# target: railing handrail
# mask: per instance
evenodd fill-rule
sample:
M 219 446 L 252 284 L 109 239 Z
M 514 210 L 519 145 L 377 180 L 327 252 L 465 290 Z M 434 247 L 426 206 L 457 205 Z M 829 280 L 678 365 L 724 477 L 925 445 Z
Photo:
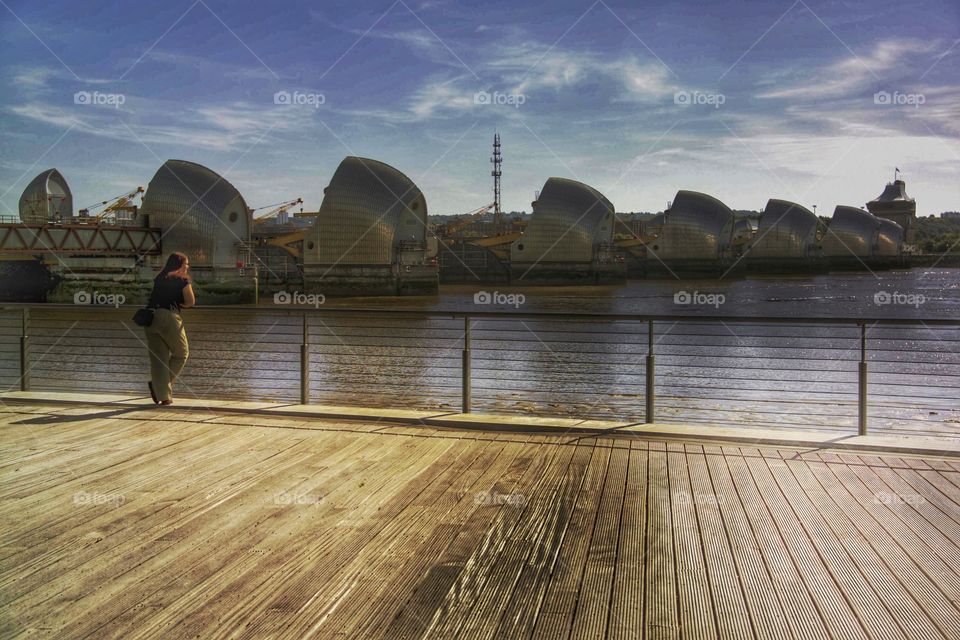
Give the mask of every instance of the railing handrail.
M 539 311 L 535 312 L 504 311 L 389 309 L 322 306 L 228 305 L 201 305 L 184 311 L 216 311 L 228 313 L 274 313 L 290 315 L 312 314 L 321 315 L 400 317 L 417 318 L 466 318 L 596 321 L 655 322 L 731 322 L 781 324 L 839 324 L 855 326 L 890 325 L 960 326 L 960 319 L 938 318 L 904 318 L 792 316 L 758 316 L 612 313 Z M 118 305 L 81 305 L 69 303 L 1 303 L 0 311 L 31 309 L 63 309 L 131 312 L 143 305 L 130 304 Z

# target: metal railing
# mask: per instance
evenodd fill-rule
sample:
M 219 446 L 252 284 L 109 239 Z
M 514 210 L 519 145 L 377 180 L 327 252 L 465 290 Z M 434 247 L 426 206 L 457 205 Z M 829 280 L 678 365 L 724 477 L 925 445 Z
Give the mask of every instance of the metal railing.
M 960 321 L 937 319 L 752 317 L 475 311 L 436 311 L 263 307 L 202 307 L 185 312 L 192 356 L 180 388 L 197 397 L 249 397 L 284 401 L 405 405 L 467 413 L 477 410 L 631 420 L 828 428 L 851 425 L 862 435 L 874 427 L 904 433 L 955 433 L 960 409 Z M 113 308 L 50 304 L 0 306 L 0 388 L 117 390 L 142 393 L 147 369 L 142 331 L 130 321 L 135 307 Z

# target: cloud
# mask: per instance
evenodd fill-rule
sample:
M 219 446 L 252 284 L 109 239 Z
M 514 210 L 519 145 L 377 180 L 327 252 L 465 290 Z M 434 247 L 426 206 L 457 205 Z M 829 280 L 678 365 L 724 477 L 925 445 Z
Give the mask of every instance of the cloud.
M 21 117 L 63 129 L 73 127 L 74 131 L 131 142 L 131 128 L 139 140 L 148 145 L 181 145 L 187 148 L 202 148 L 220 151 L 245 149 L 268 133 L 303 132 L 313 119 L 312 109 L 236 102 L 229 104 L 209 104 L 185 109 L 128 95 L 128 101 L 123 110 L 85 105 L 62 105 L 36 101 L 10 107 L 9 111 Z
M 679 87 L 671 80 L 669 70 L 658 62 L 642 62 L 633 55 L 611 57 L 584 50 L 563 50 L 557 47 L 551 48 L 541 44 L 527 44 L 497 48 L 497 56 L 485 61 L 483 69 L 500 75 L 505 83 L 512 85 L 512 91 L 527 94 L 543 89 L 556 91 L 580 86 L 587 83 L 605 83 L 614 89 L 621 100 L 654 101 L 673 94 Z
M 937 49 L 937 42 L 903 38 L 885 40 L 877 43 L 867 55 L 850 55 L 832 63 L 813 70 L 802 82 L 780 88 L 773 88 L 757 95 L 757 97 L 767 99 L 797 98 L 816 99 L 851 96 L 885 83 L 900 81 L 909 74 L 916 56 L 930 53 Z M 783 81 L 782 76 L 771 84 L 779 84 Z

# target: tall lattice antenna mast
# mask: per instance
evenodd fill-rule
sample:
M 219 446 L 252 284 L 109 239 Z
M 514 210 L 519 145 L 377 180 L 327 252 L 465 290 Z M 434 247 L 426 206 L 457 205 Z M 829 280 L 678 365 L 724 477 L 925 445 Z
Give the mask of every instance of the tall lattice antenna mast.
M 501 168 L 502 162 L 501 145 L 499 133 L 495 133 L 493 145 L 493 154 L 490 160 L 494 167 L 490 174 L 494 179 L 494 220 L 496 233 L 499 234 L 501 230 L 501 219 L 502 215 L 501 204 L 501 178 L 502 172 Z

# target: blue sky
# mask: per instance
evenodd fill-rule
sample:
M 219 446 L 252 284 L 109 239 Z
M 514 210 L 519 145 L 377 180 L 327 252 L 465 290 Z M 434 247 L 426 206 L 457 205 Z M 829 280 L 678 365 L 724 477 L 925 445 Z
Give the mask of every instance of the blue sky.
M 300 196 L 314 210 L 333 171 L 345 154 L 372 157 L 394 165 L 419 183 L 434 214 L 465 212 L 490 202 L 489 152 L 494 129 L 504 138 L 504 209 L 528 209 L 534 193 L 550 175 L 579 179 L 599 189 L 622 211 L 662 209 L 679 188 L 709 192 L 734 208 L 761 209 L 770 196 L 794 200 L 828 214 L 836 204 L 863 205 L 900 167 L 922 215 L 960 209 L 960 4 L 953 0 L 673 2 L 474 2 L 437 0 L 226 2 L 222 0 L 143 0 L 136 2 L 1 1 L 0 10 L 0 186 L 2 214 L 14 214 L 22 187 L 40 170 L 57 166 L 70 182 L 78 208 L 147 184 L 164 159 L 179 158 L 206 164 L 235 184 L 254 207 Z

